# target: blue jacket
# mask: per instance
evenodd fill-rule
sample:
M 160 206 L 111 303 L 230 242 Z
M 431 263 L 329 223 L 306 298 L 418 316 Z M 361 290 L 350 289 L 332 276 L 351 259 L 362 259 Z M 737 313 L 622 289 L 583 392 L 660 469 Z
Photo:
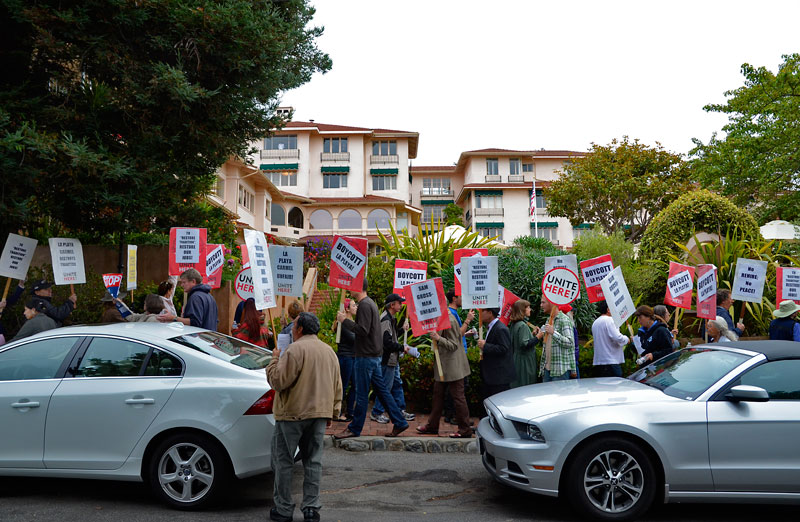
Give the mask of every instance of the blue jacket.
M 769 336 L 770 340 L 779 340 L 800 341 L 800 324 L 791 317 L 774 319 L 770 324 L 769 329 Z
M 211 287 L 206 284 L 195 285 L 189 292 L 186 305 L 182 317 L 190 319 L 190 325 L 214 331 L 217 329 L 218 315 L 218 311 L 216 302 L 210 294 Z

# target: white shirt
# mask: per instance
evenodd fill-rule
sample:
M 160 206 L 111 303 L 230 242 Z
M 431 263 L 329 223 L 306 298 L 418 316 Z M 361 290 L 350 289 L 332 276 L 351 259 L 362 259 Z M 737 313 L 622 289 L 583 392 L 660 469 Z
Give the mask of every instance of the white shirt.
M 602 315 L 593 322 L 592 331 L 594 346 L 594 352 L 593 365 L 620 364 L 624 362 L 624 347 L 629 342 L 629 338 L 623 335 L 615 325 L 612 317 L 608 315 Z
M 496 323 L 499 319 L 497 317 L 487 325 L 487 329 L 485 338 L 488 338 L 490 332 L 492 328 Z

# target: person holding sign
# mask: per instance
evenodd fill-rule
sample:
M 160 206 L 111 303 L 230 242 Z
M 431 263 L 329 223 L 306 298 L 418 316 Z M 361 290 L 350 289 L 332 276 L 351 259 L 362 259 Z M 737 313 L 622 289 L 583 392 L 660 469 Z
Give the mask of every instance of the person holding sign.
M 800 342 L 800 324 L 796 320 L 800 306 L 792 300 L 785 300 L 780 303 L 779 308 L 773 311 L 773 315 L 776 319 L 770 322 L 769 335 L 770 340 L 786 340 Z
M 592 333 L 594 342 L 593 377 L 622 377 L 622 363 L 624 363 L 624 348 L 629 342 L 633 342 L 633 339 L 622 334 L 615 324 L 606 300 L 599 302 L 595 305 L 601 315 L 594 322 L 592 326 Z
M 188 297 L 181 318 L 173 314 L 165 314 L 158 317 L 159 321 L 164 322 L 178 321 L 187 326 L 193 326 L 215 331 L 217 327 L 218 318 L 218 311 L 216 302 L 210 294 L 211 286 L 202 283 L 203 277 L 197 269 L 191 268 L 182 273 L 179 279 L 179 283 Z
M 397 322 L 396 317 L 400 310 L 405 299 L 393 292 L 385 298 L 384 311 L 380 317 L 383 340 L 383 352 L 381 366 L 383 378 L 387 388 L 389 389 L 403 416 L 407 421 L 414 420 L 415 415 L 404 410 L 406 406 L 399 366 L 399 355 L 409 352 L 410 347 L 399 342 L 399 338 L 401 331 Z M 385 409 L 379 399 L 376 399 L 370 416 L 371 420 L 381 423 L 388 423 L 389 419 L 384 414 Z M 408 330 L 408 320 L 402 330 Z
M 512 388 L 536 383 L 537 376 L 536 345 L 539 340 L 533 336 L 539 331 L 538 327 L 533 326 L 533 333 L 526 322 L 531 313 L 531 305 L 527 300 L 519 299 L 512 305 L 509 320 L 514 362 L 516 373 L 516 379 L 510 384 Z
M 77 300 L 77 296 L 74 292 L 62 305 L 57 307 L 52 304 L 52 289 L 53 283 L 45 280 L 41 280 L 33 285 L 33 294 L 32 299 L 36 299 L 42 303 L 42 307 L 37 307 L 37 309 L 43 309 L 46 314 L 56 322 L 57 326 L 61 326 L 61 324 L 73 311 Z
M 499 308 L 485 308 L 480 310 L 479 320 L 487 328 L 486 338 L 478 340 L 477 343 L 482 355 L 480 367 L 482 381 L 481 400 L 485 399 L 493 395 L 509 389 L 511 384 L 516 377 L 510 331 L 498 318 Z
M 725 319 L 728 329 L 734 333 L 740 338 L 744 332 L 745 326 L 741 321 L 735 325 L 729 310 L 733 305 L 734 300 L 729 289 L 718 289 L 716 296 L 717 302 L 716 315 Z M 705 324 L 701 330 L 701 337 L 705 337 Z
M 269 327 L 264 324 L 264 314 L 255 308 L 255 299 L 248 299 L 245 302 L 241 319 L 238 328 L 232 332 L 233 336 L 260 347 L 267 348 L 269 339 L 272 335 Z
M 103 313 L 100 322 L 105 323 L 126 322 L 117 306 L 115 299 L 116 299 L 107 289 L 104 295 L 100 300 L 103 304 Z M 119 300 L 125 298 L 127 294 L 124 292 L 119 292 L 118 296 Z
M 551 302 L 543 296 L 540 302 L 541 311 L 550 316 L 555 308 L 557 312 L 554 319 L 553 324 L 547 324 L 542 326 L 536 335 L 537 339 L 541 340 L 548 334 L 552 336 L 552 346 L 549 362 L 544 349 L 539 364 L 539 373 L 544 383 L 556 380 L 568 380 L 573 377 L 577 377 L 575 354 L 574 328 L 572 322 L 566 314 L 558 309 L 557 305 Z
M 639 333 L 641 344 L 643 350 L 641 356 L 636 362 L 640 365 L 649 363 L 667 355 L 673 351 L 672 344 L 672 337 L 668 326 L 659 320 L 654 311 L 650 306 L 644 305 L 639 306 L 634 314 L 637 318 L 644 331 Z
M 53 329 L 58 327 L 55 321 L 47 315 L 45 306 L 43 300 L 32 297 L 25 303 L 23 313 L 26 319 L 26 321 L 12 341 L 14 341 L 28 337 L 47 330 Z

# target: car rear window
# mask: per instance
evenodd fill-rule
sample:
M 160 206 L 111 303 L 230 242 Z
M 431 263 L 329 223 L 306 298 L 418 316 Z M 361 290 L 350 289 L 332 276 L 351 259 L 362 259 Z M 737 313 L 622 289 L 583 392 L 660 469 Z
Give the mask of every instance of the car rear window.
M 197 333 L 178 336 L 170 339 L 171 341 L 202 352 L 216 358 L 247 369 L 263 369 L 269 364 L 272 358 L 272 351 L 217 332 L 206 331 Z

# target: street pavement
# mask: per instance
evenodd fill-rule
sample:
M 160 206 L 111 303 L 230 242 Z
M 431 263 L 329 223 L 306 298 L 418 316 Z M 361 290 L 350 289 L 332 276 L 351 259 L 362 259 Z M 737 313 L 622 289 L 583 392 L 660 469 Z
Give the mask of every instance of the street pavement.
M 581 521 L 567 505 L 555 499 L 528 494 L 492 481 L 482 466 L 479 456 L 461 453 L 423 454 L 387 451 L 350 452 L 328 447 L 324 452 L 322 490 L 322 520 L 348 522 L 405 522 L 419 520 L 454 522 Z M 271 503 L 272 479 L 270 474 L 235 482 L 226 501 L 213 510 L 195 513 L 174 511 L 158 504 L 144 484 L 98 481 L 0 478 L 0 521 L 118 522 L 245 521 L 266 521 Z M 645 520 L 660 521 L 795 521 L 800 519 L 800 506 L 784 506 L 680 504 L 657 506 Z M 295 469 L 295 501 L 300 502 L 302 467 L 298 464 Z M 298 506 L 293 519 L 303 520 Z

